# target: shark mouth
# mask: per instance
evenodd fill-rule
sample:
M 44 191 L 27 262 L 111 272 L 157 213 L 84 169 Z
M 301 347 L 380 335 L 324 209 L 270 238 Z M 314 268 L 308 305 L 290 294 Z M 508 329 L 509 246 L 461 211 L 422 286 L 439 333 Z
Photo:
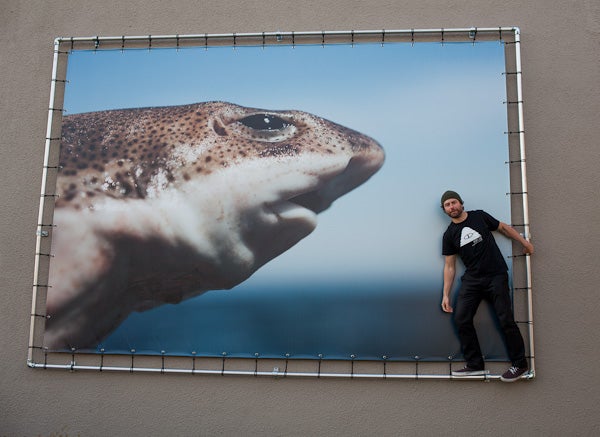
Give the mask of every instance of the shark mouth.
M 302 193 L 288 199 L 288 202 L 309 210 L 316 214 L 324 211 L 329 208 L 335 200 L 358 187 L 371 177 L 381 166 L 383 162 L 379 160 L 370 159 L 367 157 L 353 157 L 349 161 L 347 166 L 338 174 L 321 182 L 314 190 Z

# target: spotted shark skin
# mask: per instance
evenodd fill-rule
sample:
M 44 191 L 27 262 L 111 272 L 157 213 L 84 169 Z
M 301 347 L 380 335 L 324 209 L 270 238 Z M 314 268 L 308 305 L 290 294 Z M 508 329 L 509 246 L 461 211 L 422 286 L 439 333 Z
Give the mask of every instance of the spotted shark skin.
M 89 348 L 98 344 L 133 311 L 141 311 L 167 303 L 176 303 L 210 290 L 230 289 L 251 276 L 258 268 L 287 250 L 311 233 L 317 225 L 317 214 L 329 208 L 333 201 L 367 181 L 383 164 L 385 155 L 381 146 L 370 137 L 314 115 L 299 111 L 276 111 L 244 107 L 224 102 L 207 102 L 180 106 L 113 110 L 64 116 L 52 244 L 53 259 L 50 266 L 44 346 L 52 350 Z

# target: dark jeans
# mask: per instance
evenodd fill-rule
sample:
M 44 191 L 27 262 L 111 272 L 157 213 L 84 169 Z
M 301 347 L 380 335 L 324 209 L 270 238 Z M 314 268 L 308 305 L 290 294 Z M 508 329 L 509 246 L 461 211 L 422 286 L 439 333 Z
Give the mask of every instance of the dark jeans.
M 525 356 L 524 342 L 518 327 L 515 323 L 510 299 L 507 274 L 499 275 L 481 278 L 470 278 L 466 276 L 462 278 L 462 283 L 455 306 L 454 317 L 463 354 L 468 366 L 474 369 L 484 369 L 484 362 L 473 322 L 476 312 L 482 300 L 486 300 L 491 303 L 500 324 L 508 354 L 513 366 L 522 367 L 527 367 Z

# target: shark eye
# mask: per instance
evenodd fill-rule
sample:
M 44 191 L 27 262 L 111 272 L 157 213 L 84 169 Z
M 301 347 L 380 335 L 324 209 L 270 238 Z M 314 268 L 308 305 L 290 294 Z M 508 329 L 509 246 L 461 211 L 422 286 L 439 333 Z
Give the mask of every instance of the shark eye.
M 255 114 L 239 120 L 243 125 L 252 129 L 262 131 L 277 131 L 285 128 L 290 125 L 281 118 L 270 114 Z
M 227 122 L 227 132 L 231 135 L 237 135 L 254 141 L 274 143 L 288 140 L 296 135 L 298 128 L 293 115 L 289 114 L 279 116 L 271 113 L 261 112 L 256 113 L 240 118 L 236 118 Z

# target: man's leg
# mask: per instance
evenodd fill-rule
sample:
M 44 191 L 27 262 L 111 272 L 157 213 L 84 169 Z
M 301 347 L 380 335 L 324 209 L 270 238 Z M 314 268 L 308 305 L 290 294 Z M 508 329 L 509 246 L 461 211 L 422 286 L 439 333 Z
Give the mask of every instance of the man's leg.
M 508 284 L 508 276 L 505 274 L 496 276 L 490 281 L 489 296 L 500 324 L 503 334 L 508 354 L 513 366 L 521 368 L 527 368 L 528 366 L 525 356 L 525 351 L 524 342 L 520 331 L 514 319 Z
M 454 321 L 457 329 L 462 351 L 468 367 L 475 370 L 482 370 L 485 366 L 473 320 L 482 299 L 482 294 L 478 282 L 473 280 L 463 279 L 458 295 L 454 312 Z

